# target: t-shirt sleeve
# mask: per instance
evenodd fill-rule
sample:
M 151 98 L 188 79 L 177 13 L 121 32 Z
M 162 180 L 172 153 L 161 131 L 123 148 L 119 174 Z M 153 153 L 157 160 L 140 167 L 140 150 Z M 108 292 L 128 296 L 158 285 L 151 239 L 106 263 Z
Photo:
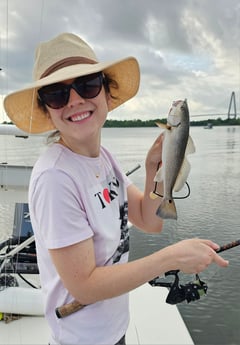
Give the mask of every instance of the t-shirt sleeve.
M 69 175 L 62 171 L 54 168 L 41 173 L 35 184 L 34 192 L 32 196 L 32 203 L 36 221 L 38 225 L 38 232 L 48 249 L 55 249 L 71 245 L 89 238 L 93 236 L 93 231 L 89 225 L 85 211 L 81 201 L 81 196 L 79 190 Z

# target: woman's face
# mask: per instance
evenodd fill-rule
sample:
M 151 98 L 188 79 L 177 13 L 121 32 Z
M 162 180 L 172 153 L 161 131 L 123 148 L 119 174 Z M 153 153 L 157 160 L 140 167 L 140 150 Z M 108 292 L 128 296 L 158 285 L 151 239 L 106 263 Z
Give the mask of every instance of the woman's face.
M 100 92 L 96 97 L 88 99 L 81 97 L 72 87 L 70 90 L 70 94 L 68 102 L 65 106 L 59 109 L 53 109 L 47 106 L 47 110 L 54 125 L 60 132 L 62 139 L 67 146 L 75 152 L 90 155 L 95 155 L 94 151 L 99 150 L 101 134 L 101 129 L 105 122 L 107 115 L 110 102 L 110 95 L 105 92 L 104 86 L 103 85 Z M 62 82 L 65 84 L 70 84 L 75 80 L 73 79 Z

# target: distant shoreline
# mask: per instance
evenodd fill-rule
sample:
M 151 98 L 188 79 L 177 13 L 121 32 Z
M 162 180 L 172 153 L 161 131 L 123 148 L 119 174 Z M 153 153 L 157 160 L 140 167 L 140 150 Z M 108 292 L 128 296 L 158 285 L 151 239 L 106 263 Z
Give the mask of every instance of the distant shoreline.
M 156 122 L 166 123 L 167 119 L 165 117 L 164 119 L 160 119 L 142 120 L 138 119 L 134 120 L 119 120 L 107 119 L 104 125 L 104 127 L 109 128 L 113 127 L 117 128 L 132 127 L 156 127 Z M 190 121 L 190 126 L 202 126 L 202 127 L 206 126 L 210 123 L 213 127 L 216 126 L 236 126 L 240 125 L 240 118 L 235 118 L 237 119 L 232 118 L 223 120 L 220 118 L 216 119 L 211 119 L 195 121 Z M 5 121 L 1 124 L 5 124 L 9 125 L 14 123 L 11 122 L 7 122 Z
M 118 120 L 108 119 L 103 126 L 109 128 L 114 127 L 156 127 L 156 122 L 166 123 L 167 119 L 163 119 L 158 119 L 148 120 L 144 121 L 139 119 L 135 120 Z M 227 126 L 240 125 L 240 118 L 234 119 L 229 119 L 223 120 L 220 118 L 216 119 L 212 119 L 197 121 L 190 121 L 190 126 L 202 126 L 202 127 L 206 126 L 210 123 L 213 127 L 216 126 Z

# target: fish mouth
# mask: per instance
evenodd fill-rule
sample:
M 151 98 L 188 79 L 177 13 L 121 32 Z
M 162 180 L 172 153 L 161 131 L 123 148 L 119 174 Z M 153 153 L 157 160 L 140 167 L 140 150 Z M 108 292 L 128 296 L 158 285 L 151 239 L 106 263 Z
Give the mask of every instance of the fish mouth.
M 178 104 L 182 103 L 184 105 L 188 104 L 187 103 L 187 99 L 186 98 L 183 100 L 179 100 L 173 101 L 172 106 L 177 107 Z
M 91 111 L 84 111 L 86 112 L 78 113 L 74 114 L 69 116 L 68 119 L 68 121 L 73 122 L 78 122 L 84 120 L 88 118 L 92 115 L 93 112 Z
M 173 101 L 172 105 L 173 107 L 177 107 L 178 104 L 184 102 L 181 100 L 176 100 L 178 101 Z

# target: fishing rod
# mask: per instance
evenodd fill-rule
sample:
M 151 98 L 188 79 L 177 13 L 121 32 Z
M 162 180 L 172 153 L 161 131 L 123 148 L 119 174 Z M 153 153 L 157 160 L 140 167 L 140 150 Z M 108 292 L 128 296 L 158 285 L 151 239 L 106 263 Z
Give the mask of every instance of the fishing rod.
M 200 299 L 201 296 L 206 294 L 208 287 L 206 283 L 201 280 L 198 274 L 195 275 L 195 280 L 184 285 L 179 284 L 179 275 L 178 277 L 179 270 L 173 270 L 165 273 L 165 277 L 173 274 L 175 278 L 173 282 L 165 282 L 159 281 L 160 277 L 157 277 L 149 282 L 150 285 L 154 287 L 156 286 L 163 287 L 169 287 L 169 293 L 166 299 L 166 303 L 171 304 L 177 304 L 182 302 L 186 300 L 189 303 L 196 300 Z M 219 253 L 235 247 L 240 245 L 240 239 L 231 242 L 227 244 L 221 246 L 214 251 L 217 253 Z
M 225 245 L 220 246 L 220 248 L 216 250 L 214 250 L 218 253 L 222 252 L 229 249 L 233 248 L 240 245 L 240 239 L 238 240 L 236 240 Z
M 200 279 L 198 274 L 195 275 L 195 280 L 184 285 L 178 283 L 180 280 L 178 274 L 181 270 L 173 270 L 165 273 L 165 277 L 172 275 L 175 277 L 174 282 L 165 282 L 159 281 L 160 277 L 157 277 L 152 280 L 148 282 L 151 286 L 156 287 L 165 287 L 169 288 L 169 292 L 166 299 L 166 303 L 174 305 L 182 302 L 186 300 L 189 303 L 196 300 L 200 299 L 201 296 L 206 294 L 208 287 L 206 283 Z M 79 310 L 87 306 L 82 304 L 76 300 L 73 301 L 55 309 L 56 316 L 59 318 L 63 318 L 74 313 Z M 216 254 L 222 252 L 240 245 L 240 239 L 221 246 L 215 250 Z
M 129 176 L 130 175 L 141 167 L 141 165 L 139 164 L 132 169 L 126 172 L 126 176 Z

